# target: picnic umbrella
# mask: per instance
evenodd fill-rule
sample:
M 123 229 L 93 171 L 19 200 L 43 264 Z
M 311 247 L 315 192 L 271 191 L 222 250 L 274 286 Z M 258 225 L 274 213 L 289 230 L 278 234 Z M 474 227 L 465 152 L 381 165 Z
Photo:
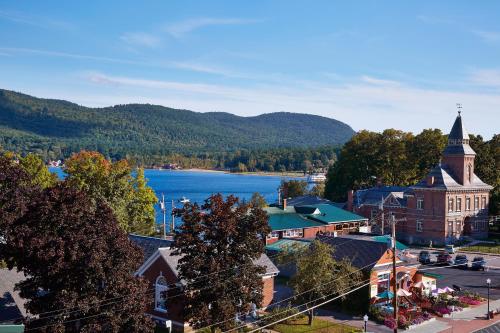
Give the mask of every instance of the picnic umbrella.
M 405 297 L 411 296 L 412 293 L 407 291 L 408 290 L 405 290 L 401 288 L 397 290 L 397 295 L 401 297 L 402 296 L 407 296 Z
M 451 288 L 447 286 L 441 290 L 445 291 L 443 292 L 449 293 L 454 292 L 454 289 Z

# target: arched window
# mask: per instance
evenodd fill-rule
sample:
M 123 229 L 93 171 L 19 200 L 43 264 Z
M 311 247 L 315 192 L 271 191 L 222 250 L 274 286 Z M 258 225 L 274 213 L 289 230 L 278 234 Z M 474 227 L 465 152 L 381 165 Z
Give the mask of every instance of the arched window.
M 155 310 L 166 312 L 167 310 L 167 299 L 168 283 L 165 277 L 161 275 L 156 279 L 155 288 Z

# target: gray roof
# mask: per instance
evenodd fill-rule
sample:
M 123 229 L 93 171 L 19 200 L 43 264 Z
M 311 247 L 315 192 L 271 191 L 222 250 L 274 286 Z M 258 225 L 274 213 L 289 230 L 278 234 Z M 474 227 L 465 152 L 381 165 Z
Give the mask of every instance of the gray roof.
M 19 296 L 19 292 L 15 291 L 14 290 L 15 285 L 25 279 L 24 274 L 14 270 L 0 269 L 0 323 L 9 324 L 22 322 L 22 318 L 26 316 L 25 304 L 25 300 Z
M 168 248 L 162 248 L 158 250 L 160 254 L 167 263 L 172 270 L 175 275 L 178 276 L 178 268 L 177 270 L 179 259 L 183 256 L 179 255 L 172 255 L 173 250 Z M 279 273 L 278 269 L 272 262 L 267 255 L 263 253 L 258 259 L 252 262 L 256 265 L 263 266 L 267 269 L 265 275 L 274 275 Z
M 489 185 L 484 183 L 478 176 L 474 174 L 472 179 L 472 183 L 465 186 L 458 183 L 453 177 L 448 169 L 444 166 L 440 164 L 434 167 L 428 174 L 425 178 L 410 188 L 433 188 L 447 190 L 455 189 L 474 188 L 489 189 L 493 188 Z M 427 185 L 427 179 L 430 177 L 434 177 L 434 182 L 431 186 Z
M 408 187 L 394 186 L 378 186 L 370 188 L 356 191 L 353 200 L 353 204 L 358 207 L 362 205 L 379 205 L 381 202 L 381 200 L 386 200 L 388 196 L 393 196 L 398 202 L 402 206 L 406 206 L 406 198 L 404 194 L 410 189 Z
M 450 144 L 444 149 L 443 154 L 446 155 L 474 155 L 476 154 L 474 150 L 468 144 L 452 145 Z
M 317 196 L 309 195 L 303 195 L 305 196 L 301 196 L 290 199 L 287 200 L 287 205 L 292 206 L 317 205 L 315 204 L 334 204 L 334 203 L 327 199 L 321 198 Z
M 138 246 L 143 250 L 144 254 L 144 261 L 146 261 L 157 249 L 161 248 L 170 247 L 173 242 L 173 239 L 161 239 L 161 238 L 145 236 L 133 234 L 129 234 L 129 238 L 134 244 Z
M 333 255 L 334 259 L 339 261 L 345 259 L 349 260 L 355 268 L 363 268 L 363 270 L 370 271 L 375 266 L 377 261 L 382 257 L 388 248 L 388 244 L 383 242 L 378 242 L 373 240 L 350 238 L 336 237 L 324 235 L 318 235 L 317 239 L 332 246 L 334 249 Z
M 465 139 L 469 140 L 469 136 L 463 125 L 462 121 L 461 114 L 459 113 L 456 119 L 448 136 L 448 139 L 461 140 Z

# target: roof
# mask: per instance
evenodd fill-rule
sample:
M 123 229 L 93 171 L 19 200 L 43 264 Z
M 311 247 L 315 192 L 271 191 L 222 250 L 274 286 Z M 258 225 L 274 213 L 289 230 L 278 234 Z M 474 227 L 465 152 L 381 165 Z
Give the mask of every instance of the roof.
M 351 261 L 352 265 L 358 268 L 362 268 L 367 271 L 371 270 L 386 252 L 388 248 L 388 244 L 371 240 L 350 238 L 326 236 L 327 235 L 318 235 L 317 239 L 334 247 L 333 257 L 338 261 L 345 259 Z
M 304 240 L 291 239 L 283 238 L 271 244 L 265 246 L 266 250 L 266 251 L 270 251 L 279 252 L 286 249 L 293 249 L 297 247 L 304 247 L 309 246 L 311 242 L 308 240 Z
M 460 184 L 455 180 L 446 166 L 439 164 L 432 169 L 427 175 L 427 176 L 411 188 L 433 188 L 447 190 L 452 189 L 475 188 L 479 188 L 490 189 L 493 188 L 489 185 L 484 183 L 477 175 L 473 174 L 472 181 L 470 184 L 464 186 Z M 434 177 L 434 181 L 432 185 L 427 185 L 427 179 L 430 177 Z
M 361 221 L 366 220 L 366 218 L 329 204 L 316 204 L 314 205 L 294 206 L 296 207 L 289 206 L 284 210 L 277 207 L 269 207 L 265 208 L 269 218 L 269 225 L 273 231 L 277 231 L 291 229 L 299 229 L 324 226 L 330 224 L 346 222 Z
M 475 155 L 474 150 L 470 147 L 469 142 L 469 136 L 466 130 L 463 125 L 461 114 L 459 113 L 456 119 L 448 136 L 448 144 L 443 153 L 445 155 Z
M 165 261 L 171 269 L 174 274 L 178 277 L 178 264 L 181 257 L 183 256 L 179 255 L 172 255 L 174 250 L 169 248 L 160 248 L 158 250 L 161 256 Z M 267 255 L 263 253 L 259 258 L 253 261 L 254 264 L 265 267 L 266 269 L 265 275 L 275 275 L 279 273 L 278 269 L 272 262 Z
M 356 191 L 353 198 L 353 204 L 359 207 L 363 205 L 379 205 L 383 199 L 385 205 L 385 200 L 390 196 L 394 198 L 400 206 L 406 206 L 406 198 L 404 194 L 410 189 L 408 187 L 396 186 L 378 186 L 370 188 Z
M 15 285 L 25 279 L 24 274 L 14 270 L 0 269 L 0 323 L 10 323 L 12 324 L 23 320 L 19 320 L 25 316 L 26 316 L 26 311 L 24 306 L 25 300 L 20 297 L 18 292 L 14 290 Z
M 19 325 L 10 325 L 0 324 L 0 333 L 23 333 L 25 329 L 25 327 L 23 324 Z
M 287 204 L 291 206 L 297 206 L 312 205 L 328 203 L 333 204 L 330 200 L 311 195 L 303 195 L 305 196 L 301 196 L 290 199 L 287 200 Z
M 461 140 L 465 139 L 468 140 L 469 136 L 463 125 L 462 120 L 461 114 L 459 113 L 456 119 L 448 136 L 448 139 Z
M 174 240 L 171 239 L 161 239 L 161 238 L 145 236 L 133 234 L 129 234 L 129 238 L 134 244 L 138 246 L 143 250 L 144 254 L 144 260 L 147 260 L 157 249 L 166 247 L 170 247 Z

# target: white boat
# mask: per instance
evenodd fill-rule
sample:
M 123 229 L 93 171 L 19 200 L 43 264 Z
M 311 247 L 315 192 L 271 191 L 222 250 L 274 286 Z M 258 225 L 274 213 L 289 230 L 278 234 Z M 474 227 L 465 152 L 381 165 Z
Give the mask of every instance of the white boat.
M 307 181 L 310 183 L 321 183 L 326 181 L 326 175 L 322 173 L 315 173 L 317 174 L 312 174 L 308 176 Z
M 187 198 L 183 196 L 179 201 L 180 203 L 185 204 L 190 202 L 191 201 Z

